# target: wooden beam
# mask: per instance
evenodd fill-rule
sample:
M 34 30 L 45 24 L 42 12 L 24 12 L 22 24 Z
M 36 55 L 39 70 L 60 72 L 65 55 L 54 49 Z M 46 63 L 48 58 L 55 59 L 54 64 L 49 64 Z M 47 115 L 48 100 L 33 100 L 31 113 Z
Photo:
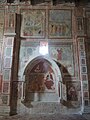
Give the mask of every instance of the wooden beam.
M 13 3 L 15 1 L 13 0 L 7 0 L 7 3 Z
M 12 62 L 11 76 L 10 89 L 10 115 L 13 116 L 11 115 L 16 115 L 17 113 L 17 107 L 18 93 L 18 77 L 19 63 L 19 59 L 20 45 L 21 41 L 20 36 L 21 20 L 21 15 L 17 14 L 16 15 L 16 26 L 15 31 L 16 35 L 14 39 L 13 55 Z
M 74 0 L 51 0 L 53 1 L 53 5 L 61 4 L 66 3 L 74 3 L 76 1 Z
M 44 3 L 46 1 L 44 0 L 31 0 L 31 5 L 36 5 L 37 4 Z

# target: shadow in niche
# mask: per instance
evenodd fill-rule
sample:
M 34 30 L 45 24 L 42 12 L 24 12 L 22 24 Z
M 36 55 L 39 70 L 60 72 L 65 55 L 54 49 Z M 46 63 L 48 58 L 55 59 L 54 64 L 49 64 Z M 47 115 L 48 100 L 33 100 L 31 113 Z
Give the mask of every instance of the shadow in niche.
M 32 102 L 38 102 L 41 101 L 41 97 L 43 93 L 39 92 L 37 92 L 38 99 L 35 101 L 34 100 L 36 99 L 34 97 L 36 93 L 32 92 L 34 93 L 31 93 L 25 96 L 31 96 L 29 97 L 33 100 L 27 99 L 27 97 L 24 97 L 26 98 L 22 101 L 20 102 L 23 104 L 28 108 L 33 108 Z
M 78 100 L 77 96 L 76 91 L 72 83 L 72 77 L 69 73 L 67 69 L 61 64 L 57 61 L 54 60 L 58 66 L 61 72 L 62 80 L 62 84 L 66 86 L 66 99 L 63 99 L 63 97 L 61 98 L 60 103 L 68 108 L 75 108 L 75 107 L 72 103 L 72 101 L 78 101 Z M 69 84 L 67 84 L 68 82 L 69 80 Z M 68 80 L 65 79 L 69 78 L 68 79 Z M 65 72 L 65 76 L 64 74 Z M 68 85 L 69 85 L 69 86 L 68 87 Z M 62 92 L 62 94 L 63 94 L 63 93 Z
M 30 103 L 33 101 L 27 101 L 29 102 L 25 101 L 25 99 L 21 101 L 22 104 L 28 108 L 33 108 L 33 105 Z

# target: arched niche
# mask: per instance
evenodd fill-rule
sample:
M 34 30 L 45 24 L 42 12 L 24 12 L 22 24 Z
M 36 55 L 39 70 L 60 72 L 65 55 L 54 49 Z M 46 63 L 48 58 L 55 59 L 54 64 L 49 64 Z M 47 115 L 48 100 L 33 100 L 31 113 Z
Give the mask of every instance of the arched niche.
M 61 97 L 62 97 L 61 94 L 62 90 L 61 89 L 61 84 L 62 80 L 61 73 L 59 66 L 56 64 L 55 60 L 52 59 L 46 56 L 37 56 L 36 58 L 36 56 L 33 58 L 28 60 L 28 61 L 25 66 L 23 70 L 22 77 L 25 79 L 23 79 L 25 84 L 24 91 L 24 102 L 28 103 L 29 102 L 34 101 L 51 102 L 56 102 L 60 101 Z

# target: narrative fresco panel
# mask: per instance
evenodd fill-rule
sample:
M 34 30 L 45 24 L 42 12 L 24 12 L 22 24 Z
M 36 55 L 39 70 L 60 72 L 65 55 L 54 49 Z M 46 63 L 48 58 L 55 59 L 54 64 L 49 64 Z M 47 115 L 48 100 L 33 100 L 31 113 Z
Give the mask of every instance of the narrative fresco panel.
M 21 33 L 21 37 L 37 38 L 39 38 L 45 37 L 45 10 L 29 10 L 25 9 L 27 10 L 21 10 L 22 18 Z
M 71 38 L 72 32 L 72 27 L 71 29 L 72 25 L 72 18 L 71 11 L 69 10 L 49 10 L 49 37 L 52 38 Z

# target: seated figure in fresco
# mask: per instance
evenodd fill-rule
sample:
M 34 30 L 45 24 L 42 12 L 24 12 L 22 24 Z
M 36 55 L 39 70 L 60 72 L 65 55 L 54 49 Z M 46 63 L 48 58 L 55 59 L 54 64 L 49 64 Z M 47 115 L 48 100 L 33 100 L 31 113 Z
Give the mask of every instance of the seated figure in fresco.
M 49 73 L 48 75 L 47 73 L 46 79 L 45 77 L 44 83 L 47 89 L 52 90 L 56 89 L 55 88 L 54 85 L 54 82 L 53 77 L 51 73 Z

